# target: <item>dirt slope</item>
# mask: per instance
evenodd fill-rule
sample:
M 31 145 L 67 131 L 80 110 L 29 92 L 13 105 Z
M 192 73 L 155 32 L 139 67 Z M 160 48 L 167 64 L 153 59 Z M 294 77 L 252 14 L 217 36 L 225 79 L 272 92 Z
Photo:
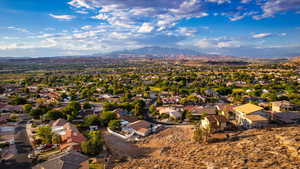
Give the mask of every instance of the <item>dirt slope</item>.
M 300 145 L 300 127 L 290 127 L 255 130 L 250 130 L 238 133 L 234 133 L 236 141 L 229 141 L 206 144 L 200 144 L 192 142 L 192 129 L 189 127 L 173 127 L 165 130 L 157 134 L 150 136 L 146 140 L 135 145 L 145 153 L 141 156 L 133 158 L 122 163 L 118 163 L 112 168 L 119 169 L 129 168 L 132 169 L 149 169 L 153 168 L 170 169 L 184 169 L 213 168 L 258 168 L 256 169 L 267 168 L 273 169 L 280 168 L 295 169 L 300 167 L 299 149 Z

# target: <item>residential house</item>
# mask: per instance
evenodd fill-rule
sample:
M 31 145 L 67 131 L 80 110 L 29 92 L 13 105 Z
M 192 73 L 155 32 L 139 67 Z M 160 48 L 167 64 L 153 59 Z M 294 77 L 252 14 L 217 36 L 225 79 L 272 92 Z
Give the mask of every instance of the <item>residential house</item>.
M 272 112 L 273 117 L 272 119 L 276 122 L 280 123 L 281 124 L 299 124 L 300 122 L 300 112 Z
M 50 122 L 49 126 L 50 124 L 52 131 L 53 132 L 61 136 L 64 135 L 65 135 L 65 130 L 64 126 L 67 122 L 66 120 L 59 118 L 61 119 L 58 119 L 54 121 Z
M 89 169 L 89 166 L 88 157 L 78 152 L 74 151 L 70 151 L 58 156 L 56 156 L 48 160 L 33 167 L 33 169 Z
M 296 110 L 296 106 L 291 103 L 287 101 L 275 101 L 277 102 L 272 102 L 272 112 L 281 112 L 292 111 Z
M 181 97 L 177 96 L 172 96 L 170 97 L 164 97 L 161 99 L 164 105 L 165 104 L 178 104 L 180 101 Z
M 183 109 L 187 111 L 191 112 L 193 119 L 197 120 L 196 119 L 200 120 L 202 115 L 201 110 L 205 107 L 201 106 L 185 106 Z
M 71 149 L 79 151 L 81 151 L 81 145 L 80 147 L 81 142 L 87 141 L 86 140 L 86 138 L 81 134 L 77 128 L 77 127 L 70 123 L 66 123 L 64 126 L 65 130 L 65 134 L 63 135 L 61 135 L 62 143 L 60 146 L 61 151 L 62 150 L 67 149 Z
M 53 132 L 61 137 L 62 144 L 60 146 L 61 151 L 67 149 L 72 149 L 80 151 L 81 150 L 80 143 L 86 140 L 86 139 L 79 131 L 76 126 L 68 122 L 63 119 L 58 119 L 50 124 L 51 127 Z
M 93 108 L 93 113 L 99 113 L 103 111 L 103 105 L 101 104 L 92 104 Z
M 122 109 L 118 108 L 119 109 L 116 109 L 112 112 L 116 113 L 118 119 L 119 119 L 124 123 L 122 124 L 127 124 L 132 123 L 136 121 L 139 121 L 137 120 L 139 119 L 134 116 L 132 116 L 132 113 L 127 111 L 127 110 Z
M 198 110 L 198 112 L 202 115 L 216 115 L 217 114 L 217 110 L 216 107 L 212 106 L 206 106 L 208 107 L 203 107 L 203 108 Z
M 249 128 L 264 127 L 268 123 L 267 114 L 264 112 L 262 107 L 249 103 L 239 106 L 238 106 L 233 109 L 234 111 L 237 122 L 239 125 L 245 128 Z
M 203 92 L 208 96 L 213 97 L 217 97 L 218 96 L 218 92 L 215 91 L 211 89 L 208 89 Z
M 259 115 L 246 115 L 246 116 L 245 120 L 247 121 L 246 124 L 246 128 L 261 128 L 265 127 L 269 125 L 269 120 L 263 116 Z
M 218 104 L 220 105 L 216 105 L 217 111 L 218 109 L 218 114 L 220 115 L 224 115 L 222 116 L 226 117 L 226 119 L 230 120 L 234 120 L 234 115 L 233 110 L 234 106 L 230 104 Z
M 226 128 L 227 120 L 224 116 L 220 115 L 209 115 L 207 116 L 203 119 L 201 121 L 201 127 L 205 129 L 210 129 L 212 133 L 222 131 Z
M 156 99 L 157 97 L 157 92 L 150 91 L 149 94 L 150 99 Z
M 150 134 L 152 131 L 152 127 L 153 127 L 152 123 L 148 122 L 144 120 L 138 120 L 138 121 L 131 123 L 128 125 L 127 126 L 128 129 L 134 132 L 138 135 L 142 136 L 146 136 Z
M 192 114 L 193 119 L 201 119 L 201 117 L 209 115 L 216 115 L 217 113 L 216 107 L 212 106 L 202 107 L 204 106 L 187 106 L 183 109 L 190 111 Z
M 5 123 L 9 120 L 7 119 L 10 119 L 10 113 L 1 113 L 0 116 L 0 123 Z
M 160 115 L 164 114 L 168 114 L 170 118 L 174 119 L 176 120 L 181 119 L 182 116 L 181 111 L 183 110 L 175 107 L 173 107 L 167 106 L 169 107 L 164 106 L 162 107 L 157 107 L 157 109 Z
M 267 99 L 259 97 L 249 96 L 250 95 L 246 95 L 243 97 L 243 101 L 246 102 L 256 102 L 260 103 L 268 101 L 267 100 Z
M 4 107 L 0 108 L 0 112 L 16 112 L 20 113 L 23 112 L 23 108 L 22 105 L 5 105 Z

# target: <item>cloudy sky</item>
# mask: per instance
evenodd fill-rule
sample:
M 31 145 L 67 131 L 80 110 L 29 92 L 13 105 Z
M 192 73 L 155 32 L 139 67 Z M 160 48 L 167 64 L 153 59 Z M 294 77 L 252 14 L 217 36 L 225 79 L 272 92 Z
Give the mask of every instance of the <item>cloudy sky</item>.
M 192 49 L 205 53 L 238 56 L 276 57 L 300 55 L 300 0 L 41 0 L 0 0 L 0 57 L 11 56 L 47 56 L 80 55 L 99 53 L 104 53 L 117 50 L 139 48 L 149 46 L 174 47 Z

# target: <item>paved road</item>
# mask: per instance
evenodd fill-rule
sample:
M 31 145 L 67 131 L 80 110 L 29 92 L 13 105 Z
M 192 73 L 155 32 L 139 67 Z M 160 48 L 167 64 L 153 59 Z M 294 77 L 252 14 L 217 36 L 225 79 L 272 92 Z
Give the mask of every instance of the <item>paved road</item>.
M 13 158 L 10 160 L 5 161 L 4 163 L 0 163 L 0 168 L 3 169 L 31 169 L 32 165 L 32 161 L 31 160 L 27 158 L 28 152 L 29 154 L 32 150 L 31 146 L 28 141 L 26 134 L 25 127 L 23 123 L 20 123 L 18 127 L 16 129 L 15 140 L 17 151 L 17 155 Z

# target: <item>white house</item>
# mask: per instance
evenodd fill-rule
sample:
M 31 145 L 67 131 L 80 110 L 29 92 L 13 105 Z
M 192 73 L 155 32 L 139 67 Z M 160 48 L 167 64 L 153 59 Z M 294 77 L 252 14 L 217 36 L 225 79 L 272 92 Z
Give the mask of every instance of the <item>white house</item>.
M 160 115 L 163 114 L 168 114 L 169 116 L 170 117 L 174 119 L 179 119 L 183 116 L 182 115 L 180 111 L 180 109 L 173 107 L 169 107 L 170 106 L 166 107 L 157 107 L 157 109 Z
M 249 103 L 239 106 L 238 106 L 233 109 L 236 117 L 236 119 L 239 125 L 244 127 L 245 128 L 253 128 L 266 126 L 266 123 L 268 123 L 267 114 L 264 112 L 262 107 L 254 105 L 254 104 Z

